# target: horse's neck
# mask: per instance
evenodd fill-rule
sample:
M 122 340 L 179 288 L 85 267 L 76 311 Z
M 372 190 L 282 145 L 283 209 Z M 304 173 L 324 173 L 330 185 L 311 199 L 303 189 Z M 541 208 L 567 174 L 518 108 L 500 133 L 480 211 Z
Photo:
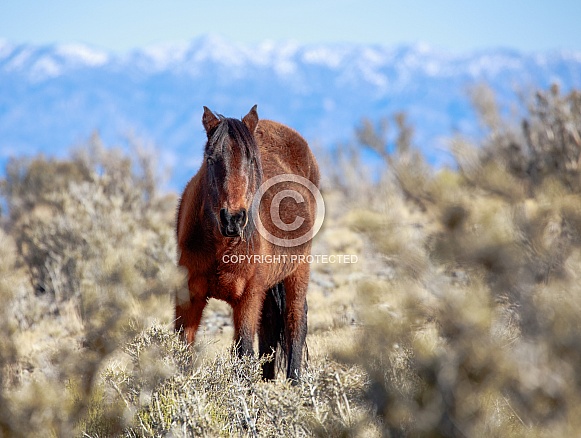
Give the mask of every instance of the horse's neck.
M 189 183 L 180 202 L 178 217 L 178 245 L 182 248 L 195 253 L 204 252 L 208 252 L 208 246 L 211 242 L 208 238 L 208 231 L 211 231 L 211 225 L 207 220 L 212 217 L 207 214 L 204 198 L 205 196 L 205 190 L 200 185 L 200 178 L 197 174 Z

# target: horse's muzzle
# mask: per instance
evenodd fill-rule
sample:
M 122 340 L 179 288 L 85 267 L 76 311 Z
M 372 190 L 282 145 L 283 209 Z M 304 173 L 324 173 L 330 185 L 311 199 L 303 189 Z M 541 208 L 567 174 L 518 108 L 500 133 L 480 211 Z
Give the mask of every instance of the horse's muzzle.
M 220 228 L 221 234 L 225 237 L 236 237 L 242 235 L 242 231 L 246 225 L 248 220 L 247 211 L 243 208 L 238 211 L 239 212 L 231 213 L 226 209 L 224 208 L 220 210 Z

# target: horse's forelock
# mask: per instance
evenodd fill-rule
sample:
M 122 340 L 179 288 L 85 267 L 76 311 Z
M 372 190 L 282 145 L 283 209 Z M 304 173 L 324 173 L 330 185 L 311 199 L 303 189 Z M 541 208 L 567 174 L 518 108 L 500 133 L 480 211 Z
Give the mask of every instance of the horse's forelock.
M 258 148 L 254 138 L 244 123 L 239 120 L 235 119 L 225 119 L 228 123 L 228 132 L 229 136 L 233 138 L 238 144 L 241 148 L 246 157 L 252 160 L 258 156 Z
M 231 139 L 237 143 L 246 157 L 251 160 L 259 161 L 259 153 L 257 145 L 252 135 L 244 123 L 239 120 L 230 118 L 226 118 L 221 115 L 218 115 L 220 122 L 211 134 L 207 144 L 214 149 L 219 148 L 222 154 L 224 151 L 223 146 L 226 140 Z
M 221 122 L 216 126 L 210 134 L 208 140 L 207 144 L 207 148 L 209 148 L 214 152 L 223 153 L 224 149 L 224 143 L 228 136 L 228 131 L 227 126 L 223 123 L 225 119 L 222 115 L 217 115 Z

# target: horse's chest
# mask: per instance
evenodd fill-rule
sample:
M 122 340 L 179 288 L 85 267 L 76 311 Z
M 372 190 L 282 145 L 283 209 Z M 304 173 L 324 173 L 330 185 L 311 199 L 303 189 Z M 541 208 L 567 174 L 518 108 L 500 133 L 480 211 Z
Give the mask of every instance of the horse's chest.
M 222 264 L 217 269 L 215 275 L 210 283 L 209 292 L 210 297 L 219 299 L 231 303 L 240 299 L 246 290 L 251 277 L 247 271 L 248 270 L 241 269 L 241 266 L 231 266 Z

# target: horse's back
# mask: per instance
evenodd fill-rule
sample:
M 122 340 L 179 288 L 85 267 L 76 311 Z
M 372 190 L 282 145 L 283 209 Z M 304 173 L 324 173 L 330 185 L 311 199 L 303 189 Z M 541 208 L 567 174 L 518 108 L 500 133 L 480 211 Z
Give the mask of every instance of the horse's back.
M 264 177 L 267 179 L 280 174 L 293 174 L 302 176 L 308 179 L 317 186 L 319 185 L 319 169 L 313 154 L 304 138 L 295 130 L 287 126 L 277 122 L 261 119 L 255 131 L 255 138 L 260 149 Z

